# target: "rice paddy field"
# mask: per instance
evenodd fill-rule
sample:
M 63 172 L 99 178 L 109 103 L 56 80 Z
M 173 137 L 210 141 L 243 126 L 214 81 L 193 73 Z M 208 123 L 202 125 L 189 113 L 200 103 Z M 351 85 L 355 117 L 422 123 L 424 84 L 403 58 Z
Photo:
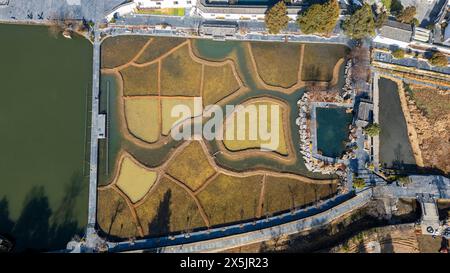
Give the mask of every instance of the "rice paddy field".
M 1 67 L 0 65 L 2 99 L 0 101 L 0 124 L 1 128 L 0 141 L 2 145 L 0 160 L 0 233 L 15 242 L 15 251 L 22 251 L 26 249 L 43 251 L 63 249 L 75 234 L 83 235 L 87 219 L 89 159 L 89 130 L 90 115 L 89 111 L 92 73 L 92 46 L 88 41 L 75 35 L 72 39 L 64 39 L 61 35 L 55 36 L 50 34 L 48 27 L 34 26 L 0 25 L 0 33 L 2 40 L 0 48 Z
M 114 240 L 121 240 L 137 237 L 152 237 L 185 232 L 253 220 L 311 204 L 336 194 L 338 181 L 332 177 L 310 173 L 306 169 L 297 149 L 293 148 L 298 139 L 295 118 L 298 114 L 296 103 L 303 93 L 304 72 L 311 64 L 303 57 L 309 45 L 281 43 L 277 44 L 253 44 L 246 42 L 217 42 L 213 41 L 147 37 L 143 40 L 131 37 L 126 43 L 133 53 L 118 60 L 109 60 L 120 41 L 107 41 L 114 38 L 107 38 L 102 45 L 102 58 L 107 65 L 102 65 L 101 103 L 104 111 L 109 112 L 109 137 L 100 147 L 100 174 L 98 222 L 104 236 Z M 174 140 L 171 135 L 176 119 L 171 113 L 175 106 L 182 105 L 192 113 L 182 123 L 192 125 L 192 116 L 199 116 L 206 105 L 215 104 L 224 112 L 212 114 L 223 118 L 214 130 L 223 129 L 228 116 L 225 112 L 226 105 L 240 105 L 251 103 L 269 106 L 275 104 L 281 107 L 277 117 L 270 116 L 244 121 L 246 128 L 251 123 L 269 126 L 273 118 L 279 126 L 280 144 L 276 149 L 261 150 L 261 139 L 230 142 L 215 139 L 211 140 L 196 136 L 189 140 Z M 308 74 L 309 80 L 326 81 L 332 76 L 340 58 L 324 60 L 315 76 Z M 341 51 L 330 46 L 311 53 L 328 58 L 327 51 L 339 52 L 344 57 L 345 50 Z M 194 121 L 202 120 L 204 126 L 212 116 L 205 116 Z M 125 161 L 127 171 L 121 172 Z

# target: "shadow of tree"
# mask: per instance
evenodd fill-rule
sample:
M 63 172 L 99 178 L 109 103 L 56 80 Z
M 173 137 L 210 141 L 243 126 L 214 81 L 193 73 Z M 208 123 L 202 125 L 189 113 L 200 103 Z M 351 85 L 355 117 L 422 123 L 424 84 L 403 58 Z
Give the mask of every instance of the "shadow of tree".
M 78 223 L 75 219 L 74 211 L 76 203 L 76 199 L 83 189 L 83 177 L 78 173 L 74 173 L 70 181 L 66 187 L 64 196 L 58 208 L 53 213 L 49 203 L 49 199 L 43 186 L 36 186 L 32 188 L 25 198 L 23 208 L 16 222 L 9 218 L 9 208 L 6 196 L 0 202 L 0 233 L 11 239 L 15 244 L 13 251 L 17 252 L 30 251 L 43 251 L 54 250 L 64 248 L 67 243 L 76 234 L 81 234 L 83 230 L 78 227 Z
M 149 234 L 153 235 L 157 235 L 168 234 L 170 231 L 170 218 L 171 214 L 170 205 L 171 196 L 172 194 L 170 189 L 166 191 L 163 197 L 158 206 L 157 212 L 155 216 L 151 222 L 149 222 L 148 226 Z

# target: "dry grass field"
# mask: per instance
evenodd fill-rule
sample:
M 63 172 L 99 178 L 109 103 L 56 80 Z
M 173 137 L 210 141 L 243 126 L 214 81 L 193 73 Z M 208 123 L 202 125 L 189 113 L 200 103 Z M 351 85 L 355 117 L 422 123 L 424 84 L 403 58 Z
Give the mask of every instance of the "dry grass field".
M 168 173 L 188 186 L 193 191 L 197 190 L 208 178 L 212 176 L 215 172 L 214 168 L 210 165 L 206 155 L 205 155 L 199 142 L 197 141 L 192 141 L 184 150 L 173 159 L 167 169 L 167 173 Z
M 162 129 L 162 135 L 169 135 L 170 131 L 174 126 L 180 124 L 176 121 L 180 118 L 172 115 L 172 110 L 178 107 L 185 107 L 189 108 L 191 113 L 191 117 L 200 115 L 202 112 L 202 108 L 201 101 L 198 101 L 193 98 L 179 98 L 175 97 L 171 98 L 163 97 L 161 100 Z
M 145 36 L 116 36 L 118 37 L 108 38 L 103 41 L 101 48 L 101 68 L 113 68 L 125 64 L 133 59 L 133 58 L 147 42 L 149 38 Z
M 138 98 L 135 97 L 131 98 L 124 98 L 125 112 L 125 116 L 127 123 L 128 128 L 131 133 L 136 137 L 142 140 L 150 143 L 154 142 L 158 140 L 160 135 L 160 117 L 159 119 L 160 111 L 160 105 L 158 97 L 144 97 Z
M 206 226 L 195 203 L 188 193 L 169 179 L 164 177 L 156 187 L 154 191 L 147 197 L 143 203 L 136 208 L 137 214 L 141 225 L 145 235 L 156 236 L 176 232 L 186 231 L 198 227 Z
M 197 195 L 209 219 L 211 225 L 216 225 L 255 218 L 258 210 L 259 198 L 261 189 L 262 177 L 261 175 L 240 178 L 221 174 L 210 182 L 206 188 Z
M 293 43 L 272 43 L 260 42 L 258 43 L 251 43 L 252 51 L 256 62 L 258 73 L 265 83 L 274 86 L 278 86 L 287 88 L 297 83 L 298 79 L 298 71 L 300 62 L 301 50 L 301 44 Z
M 150 189 L 155 182 L 157 177 L 157 173 L 153 171 L 148 170 L 134 162 L 129 156 L 125 156 L 122 161 L 120 166 L 119 175 L 116 181 L 116 186 L 123 192 L 124 192 L 131 201 L 131 202 L 135 203 L 143 198 Z
M 121 75 L 122 75 L 124 88 L 123 92 L 125 96 L 131 96 L 154 95 L 158 95 L 159 92 L 158 87 L 158 62 L 148 66 L 142 67 L 138 67 L 131 65 L 124 69 L 120 71 Z
M 283 118 L 287 118 L 283 106 L 277 103 L 270 101 L 265 101 L 262 99 L 251 103 L 245 104 L 245 106 L 255 106 L 257 110 L 257 115 L 246 115 L 246 118 L 238 118 L 239 115 L 232 116 L 227 118 L 234 119 L 234 122 L 226 122 L 225 129 L 225 135 L 231 134 L 234 136 L 234 140 L 225 138 L 223 142 L 226 148 L 232 151 L 238 151 L 255 148 L 261 148 L 270 143 L 270 140 L 265 140 L 259 132 L 262 128 L 266 128 L 269 133 L 272 129 L 272 118 L 276 118 L 274 125 L 278 126 L 278 134 L 272 134 L 278 138 L 278 140 L 273 142 L 274 144 L 278 143 L 279 144 L 269 148 L 266 150 L 272 150 L 284 155 L 288 155 L 288 150 L 285 137 L 285 133 L 283 123 Z M 270 106 L 279 106 L 278 117 L 272 117 L 272 114 Z M 260 106 L 267 106 L 267 114 L 260 117 L 261 110 Z M 245 134 L 243 139 L 238 135 L 242 133 Z M 240 128 L 245 128 L 245 131 L 238 129 Z
M 110 188 L 98 190 L 97 218 L 98 224 L 103 232 L 110 236 L 125 238 L 138 237 L 138 228 L 130 209 L 126 202 L 116 191 Z
M 431 88 L 415 85 L 406 88 L 408 100 L 408 109 L 410 113 L 413 125 L 417 133 L 419 145 L 425 166 L 436 168 L 446 173 L 450 173 L 450 143 L 450 95 Z
M 221 66 L 215 67 L 213 66 L 205 67 L 204 78 L 203 90 L 203 94 L 204 106 L 214 104 L 239 89 L 239 84 L 234 74 L 232 69 L 231 64 L 226 64 Z
M 263 206 L 263 211 L 265 215 L 270 215 L 276 212 L 297 208 L 317 201 L 335 193 L 337 187 L 337 183 L 328 183 L 322 182 L 315 184 L 303 182 L 299 180 L 287 177 L 282 177 L 266 176 L 265 195 Z
M 153 37 L 153 39 L 149 46 L 148 46 L 136 60 L 137 63 L 145 63 L 150 62 L 160 57 L 169 51 L 182 43 L 186 41 L 186 39 L 173 37 L 161 38 L 163 37 Z
M 187 45 L 185 45 L 174 52 L 162 60 L 161 77 L 161 95 L 168 96 L 201 96 L 202 65 L 196 62 L 189 56 L 189 49 Z
M 331 81 L 333 77 L 333 71 L 336 64 L 340 59 L 346 56 L 347 52 L 347 47 L 342 45 L 342 46 L 331 44 L 306 44 L 303 56 L 303 61 L 301 77 L 303 81 Z

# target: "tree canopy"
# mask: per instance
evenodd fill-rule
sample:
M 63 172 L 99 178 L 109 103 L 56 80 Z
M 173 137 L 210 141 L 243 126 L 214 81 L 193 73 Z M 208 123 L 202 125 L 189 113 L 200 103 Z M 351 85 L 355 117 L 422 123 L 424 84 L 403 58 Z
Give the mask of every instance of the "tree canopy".
M 308 9 L 298 16 L 297 21 L 301 30 L 305 34 L 328 34 L 332 32 L 336 25 L 339 15 L 339 8 L 337 0 L 330 0 L 323 4 L 314 4 L 308 8 Z
M 266 27 L 271 34 L 278 34 L 279 32 L 287 27 L 289 20 L 289 18 L 287 14 L 287 9 L 286 5 L 284 1 L 280 1 L 273 6 L 274 7 L 269 8 L 265 15 L 265 21 Z
M 416 14 L 416 7 L 414 6 L 409 6 L 404 9 L 405 10 L 400 11 L 396 17 L 396 19 L 400 22 L 410 24 L 412 23 Z
M 366 185 L 365 180 L 362 178 L 354 178 L 353 181 L 353 186 L 357 189 L 363 189 Z
M 373 36 L 375 33 L 375 24 L 373 15 L 371 7 L 367 4 L 364 4 L 360 9 L 356 10 L 354 14 L 353 14 L 344 21 L 342 26 L 345 33 L 349 36 L 354 39 L 360 39 L 364 38 L 368 36 Z
M 401 59 L 405 57 L 405 51 L 401 49 L 397 49 L 392 52 L 392 56 L 393 56 L 398 59 Z
M 379 124 L 375 123 L 369 125 L 364 128 L 364 131 L 368 136 L 373 137 L 379 135 L 380 131 L 380 127 Z

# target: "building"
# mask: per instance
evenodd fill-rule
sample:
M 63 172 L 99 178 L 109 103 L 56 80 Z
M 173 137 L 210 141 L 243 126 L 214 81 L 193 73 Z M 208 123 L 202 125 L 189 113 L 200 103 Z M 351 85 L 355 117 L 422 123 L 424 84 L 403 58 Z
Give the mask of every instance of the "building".
M 388 20 L 385 25 L 381 27 L 377 36 L 375 37 L 374 42 L 377 42 L 389 45 L 394 45 L 403 48 L 407 48 L 412 40 L 413 34 L 413 30 L 412 26 L 408 24 L 404 24 L 393 20 Z
M 218 40 L 222 40 L 226 38 L 224 37 L 230 36 L 234 36 L 238 29 L 238 27 L 237 23 L 228 21 L 207 21 L 203 23 L 202 23 L 200 27 L 200 35 L 205 36 L 211 36 L 215 39 Z
M 370 122 L 372 118 L 372 113 L 373 105 L 371 102 L 363 100 L 360 101 L 357 112 L 357 119 L 355 123 L 358 126 L 363 127 L 367 126 Z
M 415 27 L 414 30 L 412 39 L 415 41 L 427 43 L 431 41 L 430 40 L 431 30 L 419 27 Z

